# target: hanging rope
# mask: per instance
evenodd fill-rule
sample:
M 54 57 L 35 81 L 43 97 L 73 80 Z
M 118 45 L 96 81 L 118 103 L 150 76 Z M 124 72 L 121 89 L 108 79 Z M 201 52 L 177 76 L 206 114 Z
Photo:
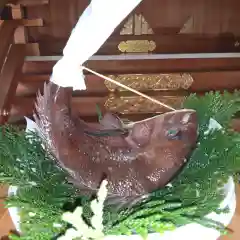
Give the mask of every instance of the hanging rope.
M 123 88 L 136 94 L 151 101 L 164 107 L 172 111 L 177 110 L 170 106 L 155 99 L 134 89 L 118 82 L 108 77 L 94 71 L 84 66 L 82 66 L 82 70 L 83 69 L 89 72 L 106 80 L 118 86 Z

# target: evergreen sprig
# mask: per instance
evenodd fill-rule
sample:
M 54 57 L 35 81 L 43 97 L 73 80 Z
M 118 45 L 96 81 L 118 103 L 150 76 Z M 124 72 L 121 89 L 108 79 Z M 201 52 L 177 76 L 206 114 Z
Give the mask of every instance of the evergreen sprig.
M 202 97 L 195 94 L 191 94 L 185 101 L 183 105 L 184 108 L 193 109 L 197 111 L 199 125 L 200 135 L 208 128 L 209 118 L 213 118 L 225 128 L 228 128 L 232 118 L 236 113 L 240 111 L 240 92 L 236 91 L 232 94 L 226 91 L 225 90 L 223 94 L 217 91 L 215 92 L 212 91 L 207 93 Z
M 151 193 L 148 198 L 129 208 L 117 210 L 108 206 L 104 209 L 104 234 L 140 234 L 144 237 L 150 232 L 164 232 L 189 223 L 196 222 L 205 226 L 224 231 L 224 226 L 204 217 L 211 212 L 218 212 L 228 211 L 219 209 L 219 205 L 224 198 L 223 187 L 229 178 L 240 170 L 240 134 L 233 132 L 230 128 L 230 120 L 240 108 L 239 99 L 239 91 L 232 94 L 226 92 L 223 94 L 211 92 L 202 97 L 192 95 L 187 98 L 183 106 L 185 108 L 196 109 L 199 123 L 199 137 L 197 146 L 189 158 L 187 163 L 170 185 Z M 77 198 L 83 207 L 83 216 L 87 222 L 93 216 L 89 214 L 90 200 L 79 193 L 68 181 L 68 175 L 58 166 L 54 157 L 47 149 L 40 138 L 33 133 L 27 134 L 8 126 L 1 129 L 0 134 L 0 182 L 19 187 L 16 196 L 11 196 L 7 201 L 7 207 L 14 206 L 20 209 L 21 217 L 21 228 L 22 234 L 21 239 L 28 240 L 46 240 L 53 239 L 64 230 L 66 226 L 61 219 L 62 212 L 75 209 L 76 205 L 67 203 L 73 203 Z M 209 127 L 209 122 L 212 117 L 224 128 L 206 133 Z
M 67 175 L 57 164 L 52 154 L 47 150 L 47 146 L 44 146 L 42 140 L 34 133 L 26 133 L 10 126 L 3 126 L 0 131 L 0 182 L 6 184 L 18 187 L 17 194 L 8 198 L 6 202 L 6 207 L 16 207 L 20 210 L 21 222 L 22 239 L 27 240 L 35 240 L 50 239 L 62 231 L 65 226 L 61 221 L 61 216 L 63 212 L 63 204 L 74 201 L 78 194 L 75 188 L 67 182 Z

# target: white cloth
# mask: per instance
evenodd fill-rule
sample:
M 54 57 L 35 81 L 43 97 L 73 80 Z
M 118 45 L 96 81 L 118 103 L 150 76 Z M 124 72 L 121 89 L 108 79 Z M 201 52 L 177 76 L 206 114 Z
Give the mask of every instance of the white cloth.
M 64 50 L 62 59 L 57 62 L 53 69 L 53 72 L 50 80 L 55 83 L 63 87 L 73 87 L 74 90 L 82 90 L 86 89 L 83 72 L 81 68 L 81 65 L 90 58 L 93 54 L 97 52 L 102 45 L 112 33 L 119 24 L 142 0 L 92 0 L 90 4 L 83 13 L 79 20 L 70 37 Z

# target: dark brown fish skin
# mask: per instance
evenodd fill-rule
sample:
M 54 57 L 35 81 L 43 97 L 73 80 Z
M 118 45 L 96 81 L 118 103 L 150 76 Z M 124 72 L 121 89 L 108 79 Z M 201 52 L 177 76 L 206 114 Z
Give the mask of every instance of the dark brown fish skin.
M 85 189 L 89 191 L 96 190 L 104 177 L 108 178 L 109 184 L 108 185 L 109 193 L 117 196 L 128 197 L 140 196 L 162 187 L 169 183 L 186 161 L 186 157 L 190 154 L 196 143 L 197 137 L 197 118 L 195 110 L 180 110 L 164 114 L 142 121 L 125 125 L 121 121 L 117 116 L 107 113 L 99 124 L 96 124 L 96 128 L 90 127 L 82 120 L 72 117 L 70 105 L 72 89 L 62 88 L 52 83 L 47 83 L 44 88 L 44 93 L 42 97 L 39 93 L 37 99 L 35 120 L 40 127 L 46 138 L 49 143 L 51 149 L 62 167 L 67 170 L 73 180 L 81 189 Z M 86 134 L 84 130 L 93 131 L 105 130 L 108 129 L 127 129 L 129 134 L 105 137 L 97 137 Z M 175 138 L 175 133 L 181 133 Z

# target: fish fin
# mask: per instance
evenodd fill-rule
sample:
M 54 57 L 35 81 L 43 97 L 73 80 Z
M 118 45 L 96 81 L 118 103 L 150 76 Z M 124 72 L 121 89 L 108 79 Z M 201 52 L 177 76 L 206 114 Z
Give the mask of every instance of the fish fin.
M 98 117 L 98 121 L 100 122 L 102 120 L 103 116 L 100 108 L 98 104 L 96 104 L 96 109 Z
M 70 106 L 68 98 L 72 95 L 69 94 L 72 92 L 67 89 L 63 88 L 53 83 L 49 82 L 50 83 L 44 83 L 43 94 L 39 91 L 37 92 L 37 96 L 35 104 L 35 109 L 33 117 L 41 132 L 44 137 L 46 142 L 49 146 L 49 150 L 50 148 L 56 157 L 57 155 L 57 149 L 53 144 L 52 137 L 53 125 L 57 126 L 59 121 L 57 116 L 60 115 L 57 113 L 61 112 L 61 114 L 70 114 Z

